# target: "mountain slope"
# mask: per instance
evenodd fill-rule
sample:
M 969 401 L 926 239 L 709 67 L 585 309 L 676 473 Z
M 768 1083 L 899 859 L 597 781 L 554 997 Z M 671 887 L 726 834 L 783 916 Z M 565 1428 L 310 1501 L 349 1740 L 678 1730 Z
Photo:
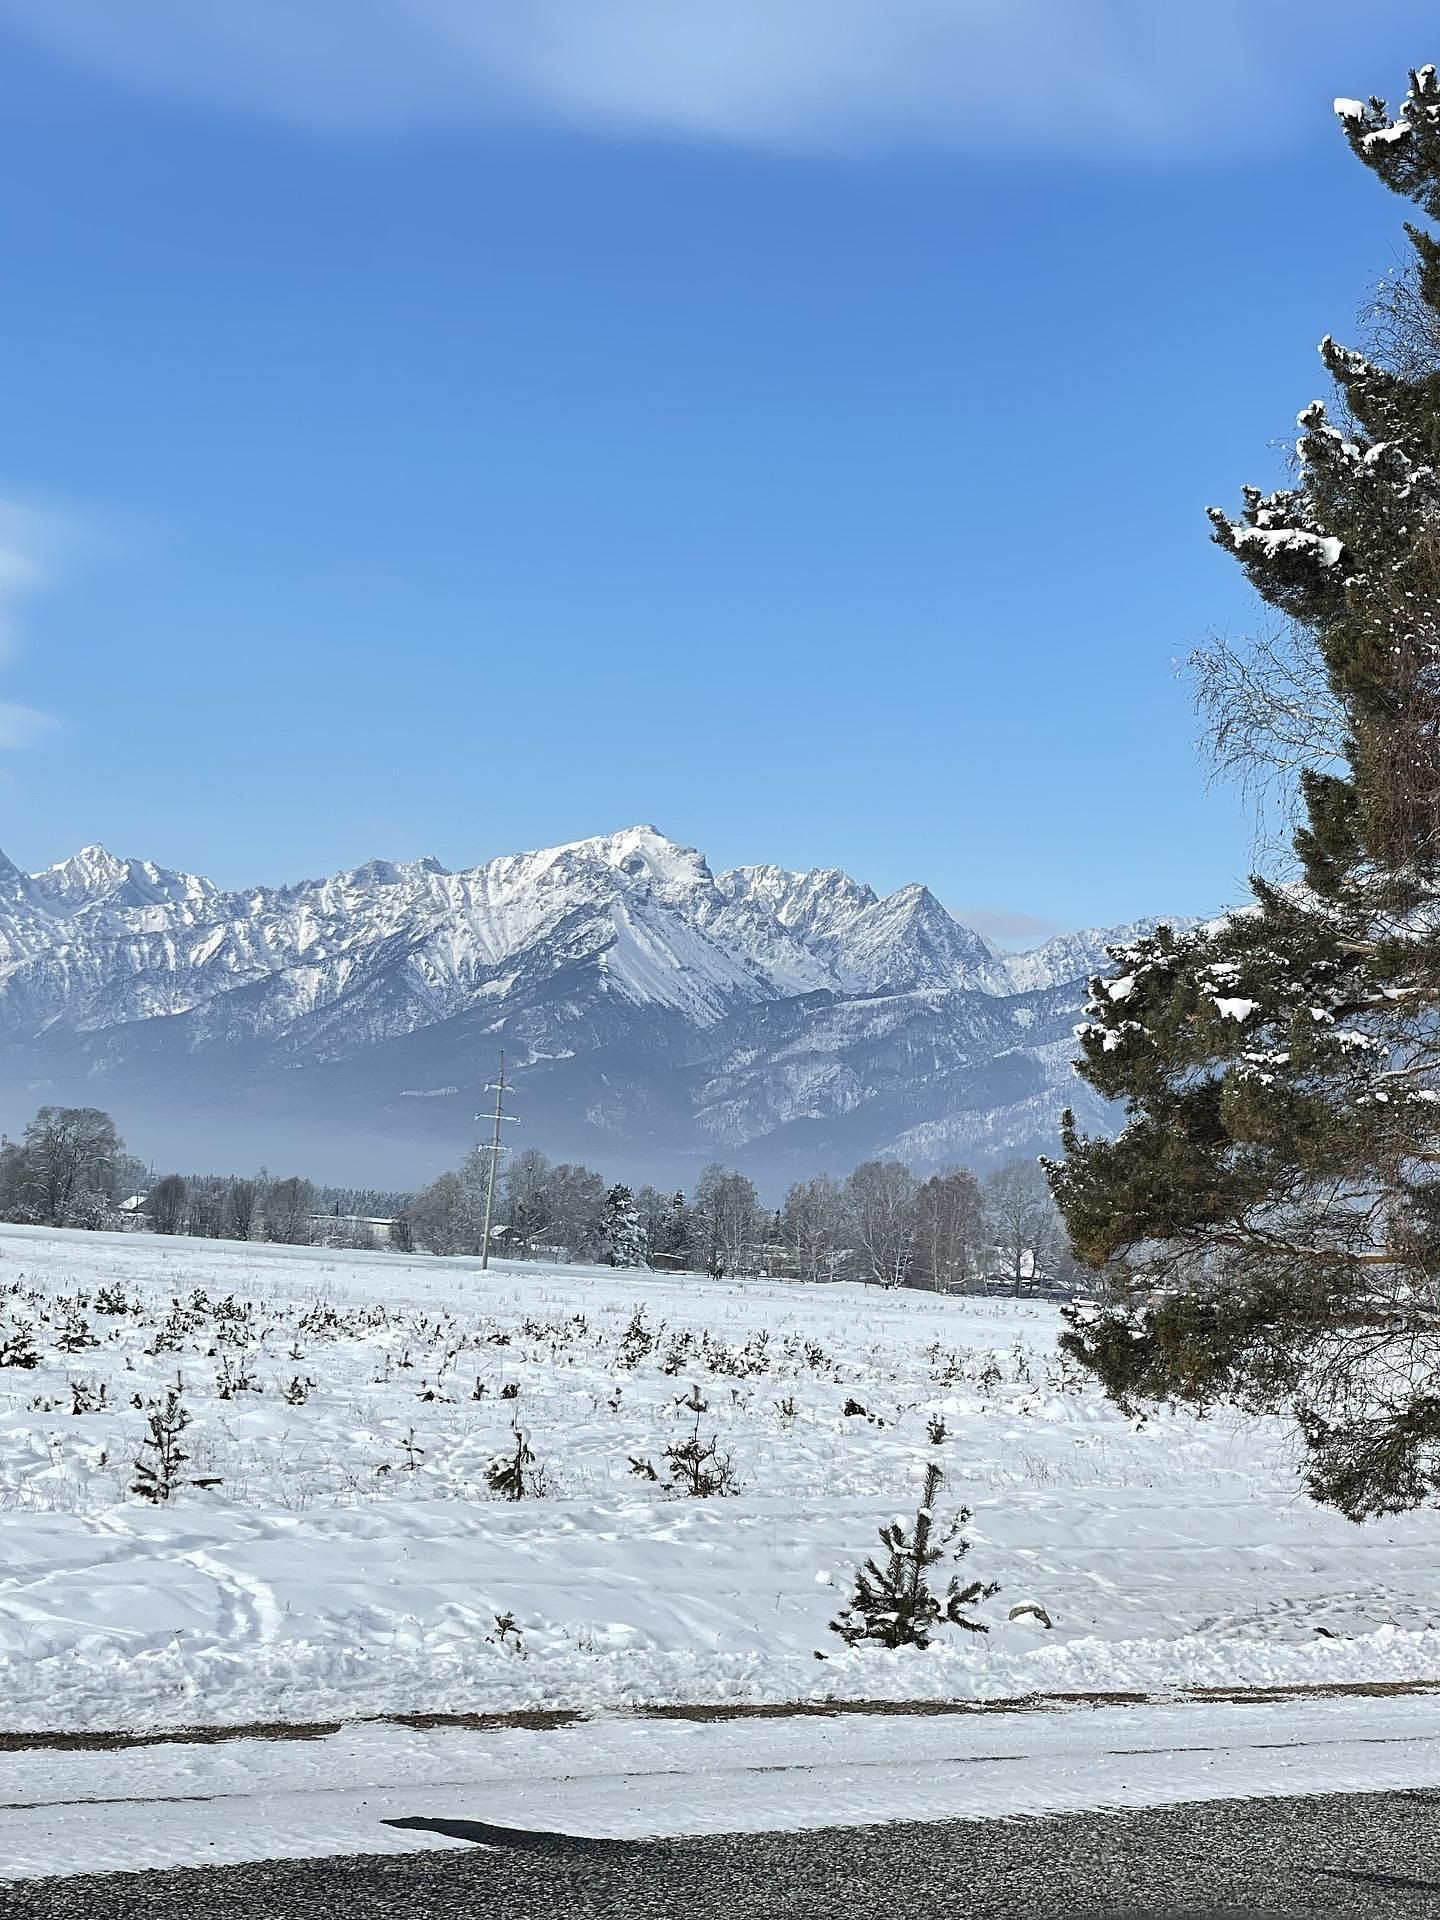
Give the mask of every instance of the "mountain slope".
M 723 1155 L 765 1173 L 847 1166 L 875 1151 L 899 1151 L 923 1165 L 1033 1151 L 1053 1138 L 1055 1110 L 1074 1094 L 1067 1060 L 1085 975 L 1105 967 L 1103 933 L 1066 936 L 1029 955 L 1001 956 L 918 884 L 883 897 L 839 871 L 748 867 L 714 875 L 701 854 L 645 826 L 450 872 L 434 860 L 369 864 L 319 880 L 240 892 L 92 847 L 37 875 L 0 858 L 0 1120 L 13 1127 L 42 1099 L 93 1100 L 186 1146 L 185 1161 L 273 1157 L 276 1140 L 293 1141 L 314 1168 L 414 1179 L 450 1157 L 467 1135 L 498 1049 L 505 1046 L 527 1121 L 527 1142 L 657 1178 Z

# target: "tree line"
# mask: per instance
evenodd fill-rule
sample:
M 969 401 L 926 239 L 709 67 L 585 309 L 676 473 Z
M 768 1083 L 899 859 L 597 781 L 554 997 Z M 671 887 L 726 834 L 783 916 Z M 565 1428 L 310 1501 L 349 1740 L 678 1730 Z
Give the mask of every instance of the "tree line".
M 792 1184 L 778 1210 L 765 1206 L 747 1174 L 717 1165 L 705 1168 L 689 1193 L 609 1183 L 594 1169 L 531 1149 L 510 1157 L 497 1179 L 491 1249 L 508 1256 L 738 1275 L 768 1274 L 813 1282 L 846 1279 L 955 1292 L 1003 1282 L 1014 1294 L 1067 1286 L 1074 1271 L 1056 1209 L 1039 1165 L 1016 1160 L 981 1179 L 957 1167 L 923 1179 L 898 1160 L 869 1160 L 840 1181 L 826 1174 Z M 141 1228 L 163 1235 L 430 1252 L 439 1255 L 479 1255 L 483 1241 L 488 1157 L 478 1149 L 419 1193 L 319 1185 L 301 1175 L 155 1174 L 126 1148 L 111 1117 L 96 1108 L 44 1107 L 17 1141 L 0 1141 L 0 1220 L 91 1229 Z
M 1068 1285 L 1074 1269 L 1054 1202 L 1039 1163 L 1016 1160 L 982 1179 L 955 1167 L 924 1179 L 898 1160 L 869 1160 L 840 1181 L 826 1174 L 792 1184 L 778 1210 L 766 1207 L 748 1175 L 716 1164 L 704 1169 L 691 1192 L 609 1184 L 593 1169 L 530 1149 L 511 1157 L 498 1178 L 492 1228 L 493 1249 L 517 1258 L 545 1257 L 725 1274 L 775 1274 L 810 1281 L 858 1279 L 881 1285 L 965 1292 L 1002 1279 L 1015 1294 Z M 484 1232 L 488 1156 L 477 1150 L 414 1197 L 404 1215 L 407 1240 L 439 1255 L 479 1255 Z
M 128 1152 L 111 1116 L 99 1109 L 46 1106 L 28 1123 L 19 1141 L 0 1140 L 0 1220 L 95 1230 L 142 1226 L 161 1234 L 292 1244 L 375 1245 L 372 1221 L 388 1222 L 403 1214 L 409 1194 L 320 1185 L 299 1174 L 276 1176 L 263 1169 L 252 1175 L 164 1174 L 154 1178 L 145 1162 Z

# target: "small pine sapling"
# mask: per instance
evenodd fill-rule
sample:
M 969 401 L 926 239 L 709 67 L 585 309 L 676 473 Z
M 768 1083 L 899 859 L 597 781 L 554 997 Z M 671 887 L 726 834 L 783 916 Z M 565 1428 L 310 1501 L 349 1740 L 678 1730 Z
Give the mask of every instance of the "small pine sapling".
M 511 1428 L 515 1443 L 509 1452 L 496 1455 L 485 1470 L 486 1481 L 493 1492 L 513 1501 L 537 1494 L 540 1490 L 539 1476 L 532 1472 L 535 1456 L 516 1420 L 512 1419 Z
M 100 1341 L 91 1331 L 88 1321 L 78 1307 L 72 1307 L 65 1313 L 62 1326 L 54 1341 L 58 1351 L 71 1353 L 100 1346 Z
M 35 1369 L 41 1365 L 41 1355 L 33 1341 L 33 1329 L 29 1323 L 17 1321 L 8 1327 L 0 1327 L 0 1368 Z
M 871 1643 L 892 1650 L 905 1646 L 929 1647 L 932 1630 L 943 1622 L 976 1632 L 988 1632 L 988 1626 L 967 1616 L 965 1609 L 999 1592 L 998 1585 L 976 1581 L 962 1588 L 958 1576 L 952 1574 L 942 1596 L 934 1591 L 926 1574 L 947 1556 L 959 1559 L 970 1547 L 959 1535 L 971 1514 L 962 1506 L 950 1527 L 936 1540 L 934 1534 L 935 1506 L 944 1476 L 938 1462 L 928 1463 L 921 1500 L 910 1536 L 898 1520 L 880 1528 L 880 1539 L 888 1556 L 883 1570 L 872 1556 L 857 1573 L 853 1600 L 828 1624 L 850 1645 Z
M 495 1614 L 495 1633 L 489 1637 L 494 1643 L 504 1649 L 512 1649 L 523 1658 L 527 1656 L 518 1622 L 513 1612 L 509 1610 Z
M 617 1358 L 620 1365 L 632 1370 L 657 1346 L 659 1335 L 648 1325 L 643 1304 L 635 1309 L 620 1341 Z
M 739 1492 L 739 1486 L 730 1458 L 719 1451 L 717 1435 L 702 1440 L 700 1433 L 700 1417 L 697 1412 L 692 1433 L 684 1440 L 667 1447 L 664 1453 L 673 1490 L 687 1497 L 702 1498 L 731 1495 Z
M 182 1400 L 179 1382 L 167 1388 L 164 1403 L 150 1402 L 147 1409 L 147 1433 L 134 1464 L 135 1477 L 130 1490 L 156 1504 L 167 1503 L 179 1486 L 186 1484 L 204 1488 L 220 1484 L 216 1478 L 185 1479 L 180 1470 L 190 1457 L 180 1446 L 180 1436 L 190 1424 L 191 1417 Z

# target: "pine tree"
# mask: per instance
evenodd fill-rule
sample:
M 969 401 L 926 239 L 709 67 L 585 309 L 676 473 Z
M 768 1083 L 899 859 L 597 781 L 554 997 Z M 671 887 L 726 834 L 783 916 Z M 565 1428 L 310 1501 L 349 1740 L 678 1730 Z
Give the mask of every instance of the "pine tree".
M 672 1487 L 676 1493 L 693 1498 L 722 1497 L 737 1493 L 741 1490 L 730 1456 L 721 1452 L 716 1434 L 701 1438 L 700 1415 L 705 1409 L 704 1402 L 694 1408 L 696 1415 L 692 1432 L 682 1440 L 665 1447 L 664 1454 Z M 644 1477 L 655 1477 L 652 1467 L 650 1474 L 644 1474 L 632 1457 L 632 1470 Z M 679 1403 L 688 1407 L 693 1404 L 688 1400 Z
M 485 1470 L 486 1481 L 493 1491 L 510 1500 L 517 1501 L 541 1491 L 533 1470 L 535 1456 L 516 1420 L 511 1421 L 513 1444 L 511 1451 L 494 1456 Z
M 611 1266 L 625 1268 L 643 1267 L 648 1265 L 646 1237 L 631 1188 L 618 1184 L 610 1189 L 607 1196 L 603 1226 L 603 1242 L 606 1260 Z
M 673 1260 L 686 1258 L 690 1253 L 693 1234 L 693 1225 L 687 1200 L 683 1191 L 677 1191 L 669 1200 L 661 1219 L 657 1242 L 651 1251 Z
M 167 1502 L 181 1482 L 181 1468 L 190 1458 L 180 1447 L 180 1436 L 190 1423 L 190 1416 L 182 1401 L 178 1385 L 167 1388 L 164 1404 L 151 1402 L 147 1410 L 147 1432 L 135 1464 L 135 1479 L 130 1490 L 158 1505 Z
M 33 1328 L 30 1323 L 17 1320 L 9 1326 L 0 1325 L 0 1368 L 34 1370 L 42 1365 L 42 1356 L 33 1339 Z
M 1094 1369 L 1117 1400 L 1163 1397 L 1291 1410 L 1307 1443 L 1309 1491 L 1354 1518 L 1412 1507 L 1440 1483 L 1440 711 L 1440 242 L 1413 227 L 1411 285 L 1423 321 L 1420 355 L 1368 357 L 1326 339 L 1320 354 L 1341 398 L 1338 422 L 1319 401 L 1302 411 L 1295 483 L 1272 493 L 1247 488 L 1239 517 L 1211 510 L 1214 537 L 1310 651 L 1344 717 L 1341 757 L 1303 768 L 1294 874 L 1254 880 L 1251 906 L 1184 936 L 1167 929 L 1116 952 L 1117 976 L 1095 982 L 1077 1068 L 1094 1089 L 1125 1106 L 1126 1124 L 1115 1141 L 1080 1137 L 1070 1115 L 1052 1181 L 1077 1254 L 1106 1277 L 1108 1305 L 1074 1313 L 1064 1344 Z M 1440 83 L 1423 68 L 1394 118 L 1380 100 L 1336 102 L 1352 150 L 1389 186 L 1440 218 Z
M 891 1650 L 910 1645 L 926 1649 L 934 1628 L 944 1622 L 974 1632 L 988 1632 L 987 1625 L 968 1616 L 965 1609 L 996 1594 L 999 1586 L 976 1581 L 962 1588 L 957 1575 L 951 1575 L 942 1595 L 936 1593 L 926 1577 L 930 1569 L 948 1557 L 959 1560 L 969 1549 L 969 1543 L 958 1536 L 971 1515 L 963 1506 L 949 1528 L 937 1540 L 934 1536 L 935 1508 L 944 1475 L 937 1462 L 927 1464 L 921 1501 L 909 1537 L 899 1520 L 880 1528 L 880 1539 L 888 1555 L 883 1569 L 870 1557 L 857 1572 L 854 1597 L 829 1626 L 849 1644 L 874 1643 Z

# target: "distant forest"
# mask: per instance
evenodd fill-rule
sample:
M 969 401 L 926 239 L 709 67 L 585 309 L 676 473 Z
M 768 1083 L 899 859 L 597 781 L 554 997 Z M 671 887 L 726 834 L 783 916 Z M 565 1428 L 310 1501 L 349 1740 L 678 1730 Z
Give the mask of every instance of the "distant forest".
M 921 1179 L 900 1161 L 869 1160 L 840 1181 L 826 1174 L 792 1184 L 778 1210 L 765 1207 L 749 1177 L 716 1164 L 704 1170 L 690 1193 L 612 1184 L 590 1167 L 527 1150 L 505 1160 L 489 1195 L 490 1155 L 479 1148 L 419 1193 L 318 1184 L 300 1175 L 158 1173 L 127 1150 L 111 1117 L 96 1108 L 45 1107 L 28 1124 L 20 1140 L 0 1142 L 0 1219 L 24 1223 L 222 1239 L 474 1257 L 482 1252 L 488 1201 L 492 1253 L 512 1259 L 540 1259 L 738 1275 L 769 1275 L 813 1282 L 847 1279 L 940 1291 L 1071 1292 L 1078 1275 L 1043 1173 L 1035 1161 L 1014 1161 L 981 1179 L 959 1167 Z

